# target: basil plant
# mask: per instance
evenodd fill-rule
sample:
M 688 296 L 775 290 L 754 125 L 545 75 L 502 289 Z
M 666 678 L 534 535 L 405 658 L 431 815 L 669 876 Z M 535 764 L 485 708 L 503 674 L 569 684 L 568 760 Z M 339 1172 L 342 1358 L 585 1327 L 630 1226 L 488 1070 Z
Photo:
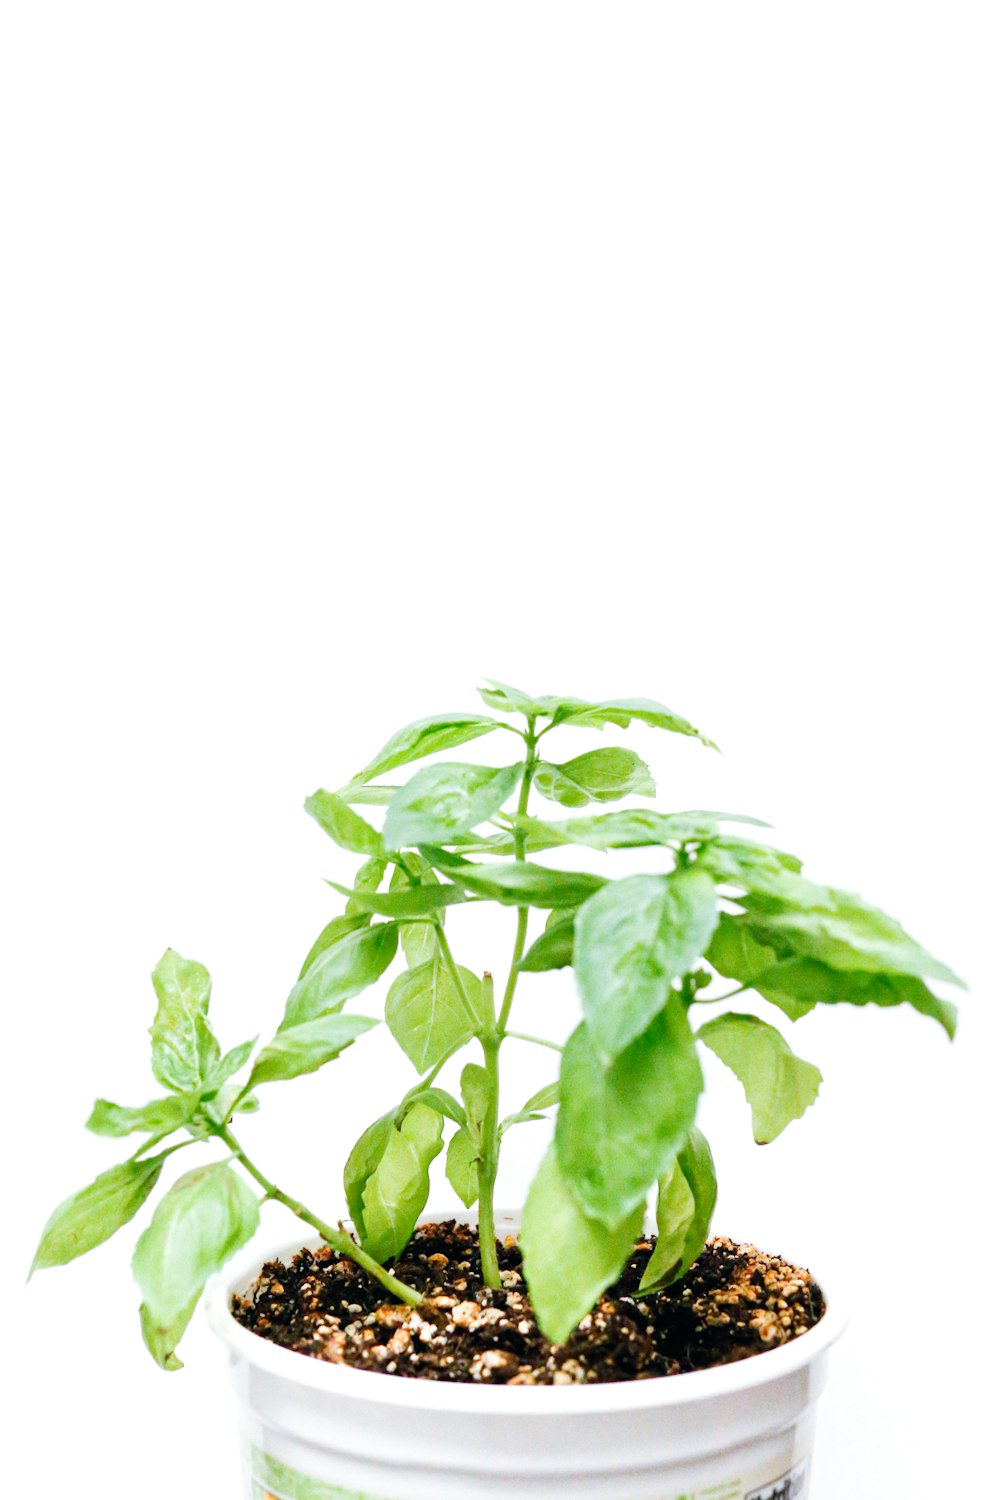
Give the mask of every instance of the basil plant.
M 526 1277 L 541 1328 L 561 1343 L 619 1273 L 638 1234 L 655 1188 L 657 1242 L 642 1287 L 652 1295 L 687 1272 L 705 1243 L 717 1194 L 712 1154 L 695 1121 L 703 1080 L 698 1049 L 707 1047 L 735 1074 L 747 1096 L 756 1141 L 770 1143 L 817 1098 L 821 1072 L 794 1052 L 780 1027 L 738 1007 L 751 991 L 791 1023 L 821 1004 L 911 1006 L 954 1034 L 955 1008 L 927 984 L 960 982 L 891 918 L 856 895 L 805 879 L 798 859 L 748 835 L 756 819 L 704 811 L 604 810 L 623 799 L 656 796 L 649 768 L 633 750 L 613 745 L 572 755 L 573 732 L 641 724 L 711 744 L 689 722 L 654 700 L 534 697 L 497 681 L 479 690 L 488 712 L 438 714 L 403 728 L 345 787 L 309 796 L 305 808 L 337 846 L 361 859 L 351 884 L 330 883 L 343 902 L 307 954 L 274 1036 L 260 1049 L 250 1040 L 223 1054 L 209 1020 L 210 978 L 205 968 L 168 950 L 153 973 L 152 1072 L 163 1093 L 139 1108 L 98 1100 L 87 1126 L 106 1137 L 142 1136 L 138 1149 L 55 1210 L 44 1231 L 33 1267 L 60 1265 L 95 1247 L 130 1220 L 153 1193 L 167 1158 L 194 1145 L 221 1146 L 225 1156 L 181 1175 L 159 1201 L 133 1255 L 144 1341 L 163 1368 L 179 1368 L 175 1350 L 209 1276 L 253 1235 L 261 1201 L 275 1198 L 406 1304 L 421 1301 L 391 1270 L 427 1204 L 430 1165 L 446 1145 L 446 1177 L 465 1206 L 477 1205 L 484 1280 L 500 1287 L 494 1228 L 494 1192 L 501 1146 L 509 1130 L 555 1112 L 555 1133 L 528 1192 L 521 1231 Z M 355 1233 L 326 1221 L 275 1184 L 242 1148 L 237 1121 L 265 1089 L 328 1065 L 378 1023 L 345 1007 L 395 966 L 383 1020 L 418 1075 L 411 1089 L 362 1131 L 346 1160 L 343 1193 Z M 582 1019 L 565 1042 L 517 1030 L 517 999 L 546 972 L 572 966 Z M 462 907 L 493 902 L 512 927 L 512 952 L 502 983 L 458 961 Z M 501 1061 L 510 1042 L 549 1048 L 559 1077 L 502 1118 Z M 623 875 L 552 868 L 530 857 L 565 847 L 600 852 L 651 847 L 659 856 L 658 872 Z M 402 768 L 491 734 L 516 741 L 516 757 L 499 767 L 449 758 L 409 772 Z M 437 1081 L 455 1059 L 453 1092 Z M 541 987 L 529 1013 L 545 1013 Z

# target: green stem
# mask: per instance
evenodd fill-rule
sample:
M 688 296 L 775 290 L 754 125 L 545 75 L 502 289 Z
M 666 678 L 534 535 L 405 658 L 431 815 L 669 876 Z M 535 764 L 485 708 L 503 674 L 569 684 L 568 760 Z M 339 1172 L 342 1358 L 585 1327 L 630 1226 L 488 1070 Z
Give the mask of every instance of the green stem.
M 564 1050 L 562 1045 L 547 1039 L 516 1031 L 508 1030 L 503 1033 L 504 1037 L 522 1041 L 544 1047 L 560 1053 Z
M 266 1197 L 280 1202 L 298 1217 L 317 1231 L 332 1248 L 355 1262 L 399 1300 L 413 1307 L 419 1306 L 422 1301 L 421 1295 L 401 1282 L 364 1251 L 348 1233 L 327 1224 L 309 1211 L 302 1203 L 286 1194 L 265 1176 L 246 1155 L 239 1143 L 227 1126 L 221 1125 L 214 1132 L 226 1145 L 251 1177 L 264 1189 Z
M 480 1153 L 478 1162 L 479 1240 L 483 1281 L 488 1286 L 497 1290 L 502 1286 L 497 1258 L 494 1215 L 494 1194 L 499 1152 L 499 1051 L 502 1039 L 496 1027 L 492 975 L 483 974 L 484 1009 L 494 1018 L 491 1029 L 481 1037 L 484 1058 L 487 1106 L 481 1129 Z

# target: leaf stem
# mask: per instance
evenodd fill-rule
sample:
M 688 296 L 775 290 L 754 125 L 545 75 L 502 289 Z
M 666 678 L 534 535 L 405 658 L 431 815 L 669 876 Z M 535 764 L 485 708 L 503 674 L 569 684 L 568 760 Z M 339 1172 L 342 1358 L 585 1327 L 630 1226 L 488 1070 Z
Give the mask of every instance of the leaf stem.
M 491 1029 L 481 1037 L 485 1065 L 487 1106 L 482 1125 L 482 1138 L 478 1166 L 479 1240 L 483 1280 L 487 1286 L 498 1290 L 502 1286 L 497 1258 L 494 1216 L 494 1195 L 499 1153 L 499 1055 L 502 1037 L 496 1026 L 492 976 L 487 973 L 483 977 L 484 1008 L 494 1018 Z
M 560 1053 L 564 1050 L 562 1045 L 541 1037 L 516 1031 L 506 1030 L 503 1035 L 507 1038 L 511 1038 L 544 1047 Z
M 355 1262 L 401 1302 L 413 1307 L 419 1306 L 423 1300 L 420 1294 L 400 1281 L 376 1261 L 344 1230 L 335 1228 L 314 1215 L 299 1201 L 286 1194 L 265 1176 L 248 1157 L 227 1125 L 220 1125 L 214 1132 L 229 1148 L 235 1158 L 264 1191 L 266 1196 L 281 1203 L 298 1217 L 317 1231 L 332 1248 Z

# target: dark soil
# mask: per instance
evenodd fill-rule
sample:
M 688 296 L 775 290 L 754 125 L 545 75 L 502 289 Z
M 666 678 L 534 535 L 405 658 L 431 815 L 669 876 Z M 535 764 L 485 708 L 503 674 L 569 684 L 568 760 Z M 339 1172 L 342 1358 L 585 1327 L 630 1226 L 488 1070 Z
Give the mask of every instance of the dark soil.
M 714 1237 L 684 1279 L 652 1297 L 637 1293 L 655 1239 L 639 1240 L 622 1274 L 563 1346 L 552 1346 L 539 1331 L 529 1303 L 516 1240 L 511 1236 L 498 1248 L 503 1290 L 484 1288 L 474 1230 L 447 1222 L 420 1226 L 392 1269 L 428 1299 L 416 1311 L 386 1298 L 385 1292 L 352 1262 L 327 1249 L 297 1253 L 288 1265 L 269 1261 L 248 1298 L 233 1298 L 232 1313 L 243 1326 L 281 1346 L 332 1362 L 411 1378 L 522 1385 L 608 1382 L 678 1374 L 748 1358 L 796 1338 L 821 1319 L 824 1309 L 821 1292 L 809 1273 L 748 1245 Z

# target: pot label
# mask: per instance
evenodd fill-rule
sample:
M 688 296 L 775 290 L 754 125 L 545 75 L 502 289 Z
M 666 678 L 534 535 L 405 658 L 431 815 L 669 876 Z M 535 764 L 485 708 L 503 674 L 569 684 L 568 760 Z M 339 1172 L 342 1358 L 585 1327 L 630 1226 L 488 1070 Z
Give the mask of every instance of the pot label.
M 779 1479 L 769 1482 L 747 1494 L 744 1500 L 804 1500 L 807 1493 L 807 1461 L 803 1461 Z

